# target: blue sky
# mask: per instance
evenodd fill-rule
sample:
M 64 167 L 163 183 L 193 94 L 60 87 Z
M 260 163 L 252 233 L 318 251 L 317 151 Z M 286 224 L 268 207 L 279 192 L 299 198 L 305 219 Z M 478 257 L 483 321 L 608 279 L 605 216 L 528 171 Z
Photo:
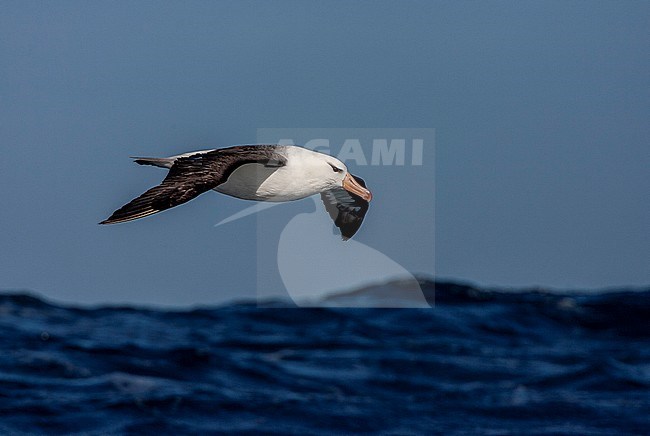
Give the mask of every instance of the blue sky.
M 650 56 L 650 4 L 643 2 L 212 2 L 3 2 L 0 6 L 0 193 L 0 289 L 30 289 L 54 299 L 84 303 L 123 302 L 170 305 L 220 302 L 234 297 L 254 298 L 258 278 L 249 271 L 256 253 L 256 218 L 239 220 L 226 229 L 213 224 L 249 205 L 211 192 L 182 207 L 139 222 L 106 228 L 95 224 L 124 202 L 160 181 L 164 173 L 130 164 L 130 155 L 166 156 L 190 150 L 256 142 L 258 128 L 435 128 L 435 158 L 422 173 L 367 167 L 351 168 L 367 180 L 375 195 L 399 191 L 410 203 L 399 218 L 375 203 L 357 240 L 391 254 L 411 270 L 490 285 L 587 288 L 650 284 L 650 171 Z M 431 181 L 435 195 L 435 218 L 417 208 Z M 275 207 L 267 219 L 288 220 L 292 209 L 309 206 L 308 200 L 277 213 Z M 276 277 L 269 277 L 269 287 L 281 286 Z M 421 177 L 426 190 L 412 186 Z

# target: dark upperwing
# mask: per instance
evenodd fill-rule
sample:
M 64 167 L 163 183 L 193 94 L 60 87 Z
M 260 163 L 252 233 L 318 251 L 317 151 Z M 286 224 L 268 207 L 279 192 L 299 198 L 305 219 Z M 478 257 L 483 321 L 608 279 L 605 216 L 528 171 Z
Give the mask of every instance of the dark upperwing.
M 340 229 L 343 240 L 351 238 L 359 229 L 368 210 L 369 202 L 354 194 L 342 188 L 336 188 L 321 193 L 321 197 L 327 211 L 333 220 L 335 225 Z M 361 186 L 366 187 L 364 180 L 357 176 L 351 175 Z

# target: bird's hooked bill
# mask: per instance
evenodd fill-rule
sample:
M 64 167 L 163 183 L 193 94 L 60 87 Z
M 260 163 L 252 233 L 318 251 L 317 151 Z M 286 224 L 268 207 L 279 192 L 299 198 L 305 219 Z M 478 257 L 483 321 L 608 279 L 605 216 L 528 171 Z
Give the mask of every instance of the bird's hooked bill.
M 369 202 L 372 198 L 372 193 L 367 189 L 360 184 L 348 173 L 345 177 L 342 185 L 344 189 L 360 197 L 364 200 Z

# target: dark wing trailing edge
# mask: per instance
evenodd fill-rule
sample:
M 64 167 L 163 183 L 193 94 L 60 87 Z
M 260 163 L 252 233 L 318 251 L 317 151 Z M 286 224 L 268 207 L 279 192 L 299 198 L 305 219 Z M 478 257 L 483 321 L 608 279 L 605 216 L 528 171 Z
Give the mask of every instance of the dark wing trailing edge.
M 261 163 L 266 165 L 281 166 L 285 163 L 283 158 L 274 153 L 274 148 L 267 146 L 237 146 L 193 155 L 177 159 L 161 184 L 150 189 L 138 197 L 114 212 L 108 219 L 99 224 L 111 224 L 125 222 L 145 217 L 182 204 L 216 187 L 227 180 L 231 173 L 240 166 L 247 163 Z
M 369 203 L 358 196 L 342 188 L 337 188 L 320 193 L 321 197 L 327 211 L 333 220 L 335 225 L 340 229 L 343 241 L 351 238 L 359 229 L 368 210 Z M 366 187 L 365 182 L 361 178 L 351 175 L 361 186 Z

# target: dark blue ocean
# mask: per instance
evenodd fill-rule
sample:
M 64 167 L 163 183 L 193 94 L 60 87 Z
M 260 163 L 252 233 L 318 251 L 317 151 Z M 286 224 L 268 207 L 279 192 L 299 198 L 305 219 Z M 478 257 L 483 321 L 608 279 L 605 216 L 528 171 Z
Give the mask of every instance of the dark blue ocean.
M 471 435 L 476 434 L 579 435 L 650 434 L 650 291 L 613 291 L 599 294 L 487 291 L 459 284 L 422 282 L 427 298 L 436 305 L 430 309 L 359 309 L 287 308 L 285 304 L 235 304 L 222 307 L 184 311 L 149 310 L 121 307 L 90 309 L 58 306 L 26 294 L 0 294 L 0 434 L 249 434 L 353 434 L 358 433 Z

